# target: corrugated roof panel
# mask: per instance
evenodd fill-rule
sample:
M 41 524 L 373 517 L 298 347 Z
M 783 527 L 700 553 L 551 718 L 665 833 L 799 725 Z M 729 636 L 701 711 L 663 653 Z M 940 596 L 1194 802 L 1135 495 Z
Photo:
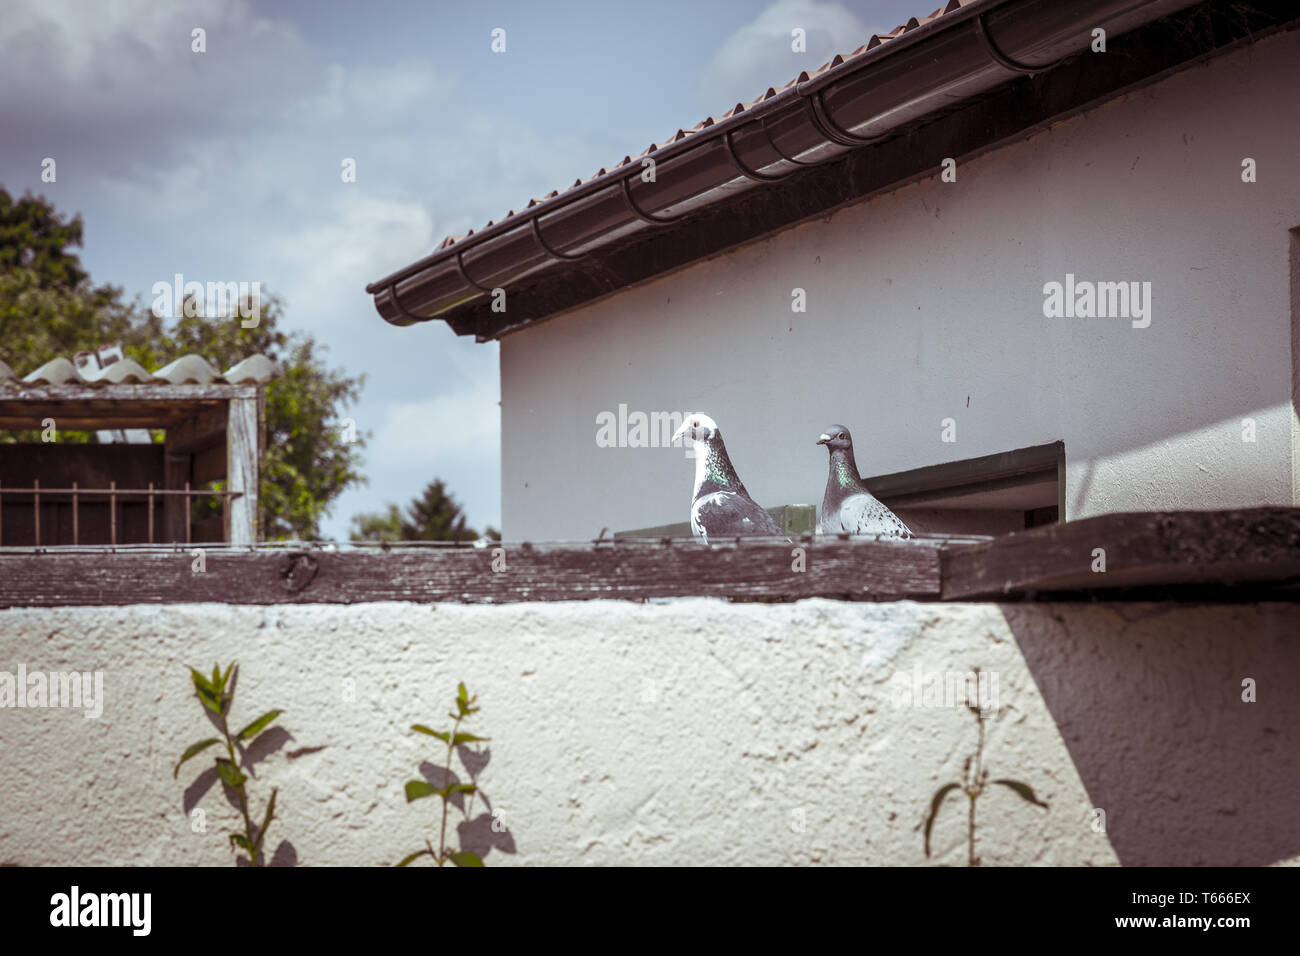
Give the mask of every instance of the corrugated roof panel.
M 263 354 L 256 353 L 241 360 L 222 374 L 199 355 L 187 354 L 150 373 L 132 359 L 120 359 L 102 368 L 94 368 L 87 364 L 81 368 L 65 357 L 56 357 L 20 378 L 7 363 L 0 361 L 0 385 L 93 385 L 97 386 L 143 384 L 197 385 L 220 384 L 264 384 L 276 375 L 275 364 Z

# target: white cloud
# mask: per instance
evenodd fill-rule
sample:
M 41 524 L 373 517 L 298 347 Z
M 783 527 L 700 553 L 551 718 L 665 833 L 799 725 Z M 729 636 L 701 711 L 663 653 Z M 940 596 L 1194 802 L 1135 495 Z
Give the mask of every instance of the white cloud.
M 778 0 L 766 8 L 751 22 L 739 28 L 724 42 L 704 71 L 701 83 L 701 106 L 711 115 L 717 115 L 739 102 L 749 102 L 771 87 L 778 89 L 803 71 L 812 72 L 838 53 L 847 53 L 861 45 L 881 27 L 869 28 L 851 12 L 837 3 L 822 3 L 815 0 Z M 802 28 L 806 37 L 806 53 L 792 52 L 792 30 Z

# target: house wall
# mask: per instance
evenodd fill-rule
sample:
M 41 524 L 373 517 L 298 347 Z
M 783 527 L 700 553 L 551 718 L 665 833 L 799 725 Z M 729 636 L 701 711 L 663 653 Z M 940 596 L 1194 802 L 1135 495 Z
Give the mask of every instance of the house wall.
M 1050 807 L 1042 811 L 1000 786 L 978 801 L 978 851 L 986 864 L 1267 864 L 1300 861 L 1300 823 L 1292 799 L 1300 784 L 1300 699 L 1288 683 L 1300 670 L 1300 629 L 1293 604 L 857 604 L 818 600 L 771 606 L 697 599 L 647 605 L 597 601 L 576 604 L 283 606 L 176 605 L 0 610 L 1 672 L 102 671 L 102 714 L 92 719 L 73 709 L 0 708 L 0 863 L 90 865 L 230 865 L 226 834 L 237 817 L 201 756 L 171 776 L 184 747 L 212 733 L 184 666 L 240 661 L 234 727 L 274 707 L 286 711 L 254 762 L 254 813 L 278 786 L 277 815 L 268 843 L 280 861 L 311 865 L 375 865 L 395 862 L 435 835 L 436 803 L 405 803 L 402 786 L 438 755 L 438 742 L 408 730 L 415 721 L 443 728 L 457 681 L 465 680 L 483 708 L 464 729 L 492 738 L 471 761 L 482 792 L 461 843 L 500 864 L 924 864 L 921 817 L 935 789 L 958 776 L 977 739 L 974 718 L 957 700 L 942 700 L 944 674 L 983 669 L 989 714 L 984 761 L 993 776 L 1023 779 Z M 965 864 L 966 815 L 958 794 L 941 811 L 934 833 L 934 863 Z M 1245 679 L 1256 681 L 1256 703 L 1242 701 Z M 494 833 L 486 800 L 504 829 Z
M 717 419 L 740 475 L 755 498 L 765 506 L 821 501 L 827 458 L 814 439 L 832 421 L 852 429 L 863 474 L 882 474 L 1064 439 L 1067 458 L 1066 518 L 1123 510 L 1293 504 L 1289 230 L 1300 225 L 1300 125 L 1281 120 L 1280 105 L 1300 99 L 1300 33 L 1289 33 L 1225 54 L 958 166 L 955 184 L 934 175 L 509 335 L 501 343 L 504 534 L 511 539 L 575 539 L 686 520 L 693 472 L 681 449 L 597 447 L 597 415 L 618 410 L 704 412 Z M 1044 287 L 1071 272 L 1080 280 L 1151 282 L 1151 326 L 1139 329 L 1123 318 L 1044 318 Z M 1257 160 L 1258 182 L 1241 182 L 1243 157 Z M 807 290 L 807 312 L 790 309 L 795 288 Z M 956 442 L 940 440 L 944 419 L 956 422 Z M 1255 442 L 1242 442 L 1245 418 L 1254 419 Z

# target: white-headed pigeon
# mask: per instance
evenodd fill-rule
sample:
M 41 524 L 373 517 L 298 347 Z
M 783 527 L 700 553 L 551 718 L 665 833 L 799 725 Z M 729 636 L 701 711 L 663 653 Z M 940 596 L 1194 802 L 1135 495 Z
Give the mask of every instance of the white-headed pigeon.
M 690 515 L 692 531 L 707 544 L 710 539 L 724 539 L 739 536 L 768 535 L 784 537 L 784 533 L 772 517 L 749 496 L 729 458 L 716 423 L 706 415 L 696 413 L 688 415 L 673 437 L 674 442 L 680 437 L 693 443 L 695 459 L 695 483 Z
M 829 451 L 829 475 L 823 500 L 818 511 L 819 530 L 824 534 L 877 535 L 887 537 L 912 537 L 912 532 L 892 511 L 871 494 L 860 477 L 855 461 L 851 435 L 843 425 L 831 425 L 818 437 L 817 444 L 825 444 Z

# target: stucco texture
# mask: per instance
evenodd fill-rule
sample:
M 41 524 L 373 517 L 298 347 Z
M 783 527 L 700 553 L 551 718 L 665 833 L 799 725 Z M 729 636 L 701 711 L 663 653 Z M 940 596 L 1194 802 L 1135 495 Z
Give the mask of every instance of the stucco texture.
M 918 825 L 934 789 L 959 775 L 976 739 L 975 719 L 961 706 L 908 706 L 898 677 L 979 668 L 997 679 L 997 708 L 987 722 L 986 764 L 993 774 L 1027 781 L 1051 809 L 1044 811 L 997 786 L 979 801 L 978 852 L 984 864 L 1271 864 L 1300 858 L 1300 824 L 1292 799 L 1300 785 L 1300 637 L 1294 605 L 856 604 L 819 600 L 769 606 L 695 599 L 648 605 L 607 602 L 484 606 L 387 604 L 271 607 L 196 605 L 0 611 L 1 670 L 104 671 L 104 708 L 97 720 L 68 709 L 0 709 L 0 864 L 231 865 L 225 833 L 237 820 L 202 756 L 171 775 L 184 747 L 211 733 L 183 666 L 240 661 L 234 726 L 276 706 L 286 711 L 254 769 L 255 812 L 278 785 L 278 815 L 268 842 L 277 862 L 305 865 L 390 865 L 436 836 L 436 799 L 405 803 L 403 784 L 439 755 L 439 743 L 408 729 L 415 721 L 443 728 L 458 681 L 465 680 L 483 708 L 464 729 L 492 738 L 471 761 L 482 792 L 461 842 L 493 865 L 661 864 L 926 864 Z M 965 865 L 966 798 L 954 795 L 939 813 L 931 863 Z M 1257 680 L 1256 703 L 1241 701 L 1245 678 Z M 203 810 L 206 833 L 192 829 L 194 807 Z

